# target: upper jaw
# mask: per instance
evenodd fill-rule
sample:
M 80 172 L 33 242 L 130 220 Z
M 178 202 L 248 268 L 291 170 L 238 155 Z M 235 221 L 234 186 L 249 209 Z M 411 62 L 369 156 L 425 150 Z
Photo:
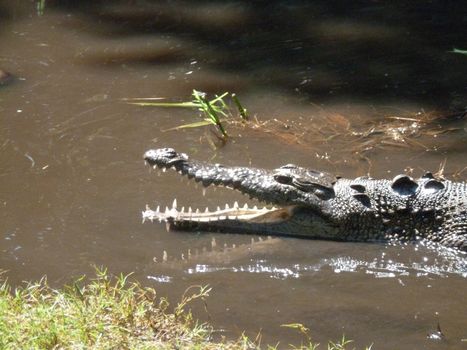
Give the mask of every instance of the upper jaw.
M 173 169 L 181 174 L 200 182 L 206 187 L 210 185 L 223 186 L 237 190 L 250 197 L 266 203 L 283 206 L 296 205 L 306 206 L 318 210 L 323 209 L 323 201 L 329 199 L 319 195 L 320 187 L 309 186 L 316 182 L 316 178 L 311 178 L 311 182 L 307 183 L 302 180 L 304 176 L 309 177 L 310 173 L 304 169 L 290 165 L 271 171 L 261 169 L 245 167 L 229 167 L 218 164 L 212 164 L 190 159 L 186 154 L 177 152 L 170 147 L 147 151 L 144 156 L 146 163 L 154 168 L 160 168 L 164 171 L 169 168 Z M 284 181 L 284 176 L 293 177 L 295 181 Z M 298 175 L 300 184 L 307 186 L 298 188 L 296 182 Z

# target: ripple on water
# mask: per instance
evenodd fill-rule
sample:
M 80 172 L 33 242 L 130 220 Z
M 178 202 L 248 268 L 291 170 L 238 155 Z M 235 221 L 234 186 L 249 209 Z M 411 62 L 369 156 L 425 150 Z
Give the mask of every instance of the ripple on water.
M 335 273 L 348 272 L 362 272 L 373 275 L 377 278 L 391 278 L 403 276 L 414 276 L 418 277 L 427 276 L 433 276 L 446 277 L 449 275 L 458 275 L 467 278 L 467 254 L 448 248 L 441 246 L 433 247 L 433 244 L 427 245 L 420 243 L 421 244 L 395 247 L 388 246 L 387 249 L 371 259 L 363 259 L 353 256 L 341 256 L 325 259 L 324 265 L 330 266 Z

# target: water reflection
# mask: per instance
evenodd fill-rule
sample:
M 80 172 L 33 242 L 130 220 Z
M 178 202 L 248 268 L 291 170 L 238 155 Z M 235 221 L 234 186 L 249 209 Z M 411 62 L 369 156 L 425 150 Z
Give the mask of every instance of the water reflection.
M 253 242 L 248 248 L 250 257 L 246 259 L 244 251 L 246 245 L 227 250 L 211 251 L 204 251 L 202 255 L 188 260 L 183 256 L 179 260 L 171 261 L 163 261 L 150 268 L 156 270 L 160 268 L 168 271 L 172 270 L 176 275 L 181 268 L 187 275 L 214 273 L 218 272 L 229 273 L 240 273 L 263 274 L 268 277 L 277 279 L 300 278 L 314 276 L 319 273 L 326 275 L 331 271 L 337 274 L 344 273 L 361 273 L 379 278 L 397 278 L 401 277 L 430 278 L 438 277 L 445 278 L 454 274 L 467 279 L 467 254 L 441 246 L 434 247 L 430 243 L 428 248 L 422 243 L 403 246 L 384 246 L 379 249 L 371 249 L 369 253 L 364 250 L 358 251 L 353 255 L 341 255 L 322 258 L 315 262 L 296 263 L 296 259 L 283 255 L 273 260 L 256 257 L 263 254 L 258 253 L 258 242 Z M 170 282 L 173 278 L 166 276 L 149 276 L 147 277 L 162 282 Z M 280 249 L 270 249 L 266 256 L 277 253 Z M 278 239 L 274 239 L 272 244 L 281 244 Z M 312 257 L 306 260 L 317 260 Z
M 383 252 L 380 257 L 376 257 L 371 261 L 360 260 L 354 257 L 349 256 L 332 258 L 325 262 L 335 273 L 348 272 L 363 272 L 375 276 L 375 278 L 392 278 L 404 276 L 423 277 L 447 277 L 450 275 L 458 275 L 462 277 L 467 277 L 467 259 L 466 254 L 441 247 L 438 247 L 434 250 L 405 248 L 401 248 L 399 252 Z

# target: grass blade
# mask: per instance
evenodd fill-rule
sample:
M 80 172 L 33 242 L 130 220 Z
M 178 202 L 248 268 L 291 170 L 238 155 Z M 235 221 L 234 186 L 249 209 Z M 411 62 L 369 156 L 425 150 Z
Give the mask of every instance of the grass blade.
M 203 120 L 203 121 L 186 124 L 185 124 L 175 127 L 163 130 L 164 131 L 169 131 L 182 129 L 187 128 L 194 128 L 213 124 L 211 120 Z
M 248 120 L 249 118 L 247 111 L 241 104 L 239 100 L 236 95 L 237 94 L 232 94 L 231 97 L 237 107 L 238 110 L 242 119 L 244 120 Z
M 464 55 L 467 55 L 467 50 L 457 49 L 458 48 L 453 48 L 452 52 L 451 50 L 450 52 Z
M 178 103 L 166 102 L 128 102 L 128 104 L 143 106 L 163 107 L 192 108 L 198 107 L 200 106 L 196 103 L 192 102 L 182 102 Z

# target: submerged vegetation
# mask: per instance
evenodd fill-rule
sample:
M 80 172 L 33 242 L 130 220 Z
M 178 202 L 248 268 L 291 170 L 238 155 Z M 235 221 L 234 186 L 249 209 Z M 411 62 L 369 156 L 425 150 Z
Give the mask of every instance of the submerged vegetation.
M 60 290 L 52 289 L 45 278 L 36 283 L 30 283 L 23 287 L 13 289 L 4 281 L 0 287 L 0 349 L 9 349 L 166 349 L 269 349 L 284 348 L 280 346 L 262 346 L 259 340 L 252 340 L 243 335 L 236 341 L 223 340 L 216 342 L 212 340 L 213 328 L 207 324 L 201 324 L 196 321 L 188 308 L 189 303 L 199 300 L 204 301 L 211 290 L 206 287 L 196 286 L 188 289 L 180 302 L 175 307 L 169 308 L 168 300 L 156 296 L 154 289 L 142 287 L 139 283 L 129 282 L 129 276 L 110 277 L 105 270 L 97 270 L 96 277 L 90 280 L 81 277 Z M 306 336 L 306 343 L 298 346 L 287 345 L 288 348 L 301 350 L 320 349 L 319 345 L 312 342 L 307 328 L 298 324 L 284 325 L 298 330 Z M 350 349 L 351 341 L 344 338 L 335 343 L 329 342 L 327 349 L 332 350 Z

